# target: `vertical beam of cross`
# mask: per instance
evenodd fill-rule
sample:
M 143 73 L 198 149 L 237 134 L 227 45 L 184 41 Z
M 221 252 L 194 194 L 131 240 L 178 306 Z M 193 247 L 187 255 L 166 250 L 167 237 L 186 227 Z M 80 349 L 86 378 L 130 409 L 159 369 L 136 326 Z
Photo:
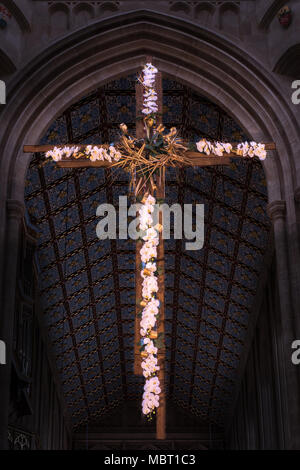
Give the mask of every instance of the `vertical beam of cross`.
M 135 326 L 134 349 L 134 375 L 142 375 L 141 359 L 140 348 L 139 344 L 141 339 L 140 332 L 140 319 L 139 315 L 140 311 L 140 302 L 142 298 L 142 288 L 141 265 L 141 258 L 140 251 L 142 247 L 142 241 L 138 240 L 136 243 L 136 259 L 135 282 L 136 299 L 135 316 Z M 143 87 L 140 83 L 136 83 L 136 137 L 141 138 L 145 137 L 144 123 L 141 119 L 143 106 Z
M 165 379 L 165 300 L 165 286 L 164 253 L 164 243 L 162 233 L 160 233 L 158 249 L 157 250 L 157 265 L 159 274 L 158 279 L 158 292 L 157 297 L 160 302 L 158 325 L 157 329 L 160 340 L 160 346 L 158 350 L 158 364 L 160 368 L 158 372 L 158 377 L 161 389 L 160 400 L 160 405 L 157 411 L 156 426 L 156 435 L 157 439 L 166 439 L 166 402 Z M 158 199 L 164 199 L 165 195 L 165 169 L 162 169 L 158 184 L 157 185 L 157 191 L 156 195 Z M 163 215 L 160 211 L 159 218 L 159 223 L 163 226 Z
M 166 439 L 166 408 L 165 385 L 165 354 L 164 337 L 165 327 L 164 323 L 165 319 L 165 305 L 164 266 L 164 244 L 161 233 L 157 253 L 157 265 L 159 273 L 158 278 L 158 293 L 157 297 L 160 302 L 160 307 L 159 318 L 157 324 L 157 330 L 160 340 L 160 344 L 164 346 L 158 349 L 158 364 L 160 368 L 158 375 L 161 389 L 160 400 L 160 405 L 157 410 L 156 421 L 156 435 L 157 439 Z M 137 376 L 142 374 L 140 348 L 139 344 L 141 339 L 140 332 L 140 302 L 142 298 L 142 286 L 140 250 L 142 246 L 142 242 L 137 240 L 136 247 L 136 271 L 135 275 L 136 291 L 135 337 L 134 340 L 134 372 Z M 136 127 L 136 137 L 141 138 L 145 137 L 145 132 L 143 120 L 141 119 L 143 106 L 143 87 L 139 82 L 136 86 L 136 112 L 137 116 Z M 158 124 L 162 122 L 163 103 L 162 86 L 162 77 L 160 72 L 156 76 L 155 87 L 158 97 Z M 155 196 L 158 200 L 164 199 L 165 193 L 165 172 L 161 169 L 161 174 L 157 176 L 156 183 L 157 188 Z M 159 214 L 159 221 L 163 226 L 162 214 Z M 148 57 L 146 62 L 152 62 L 152 58 Z

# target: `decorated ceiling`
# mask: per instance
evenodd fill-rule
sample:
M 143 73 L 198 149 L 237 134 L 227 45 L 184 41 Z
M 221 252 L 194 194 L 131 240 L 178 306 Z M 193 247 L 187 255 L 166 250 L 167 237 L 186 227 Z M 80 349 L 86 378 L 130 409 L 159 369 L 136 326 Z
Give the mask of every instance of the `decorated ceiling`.
M 119 196 L 128 193 L 128 179 L 124 172 L 114 173 L 101 169 L 60 169 L 52 162 L 42 165 L 43 156 L 37 155 L 31 161 L 26 184 L 26 203 L 31 222 L 38 228 L 39 289 L 44 316 L 70 416 L 75 427 L 94 422 L 129 400 L 141 400 L 144 378 L 133 375 L 133 364 L 135 293 L 134 277 L 135 263 L 135 244 L 130 240 L 99 240 L 96 235 L 96 207 L 105 201 L 117 205 Z M 267 196 L 263 168 L 257 160 L 233 162 L 230 167 L 167 170 L 166 203 L 205 203 L 205 244 L 200 251 L 186 251 L 184 240 L 169 240 L 165 242 L 166 298 L 167 397 L 169 403 L 197 416 L 203 422 L 224 426 L 231 406 L 237 380 L 237 372 L 244 346 L 264 256 L 269 243 L 270 226 L 266 213 Z M 41 143 L 90 143 L 113 142 L 119 137 L 118 124 L 124 121 L 133 133 L 135 126 L 135 77 L 126 77 L 109 83 L 93 92 L 68 109 L 52 123 Z M 164 95 L 164 122 L 168 127 L 176 126 L 184 137 L 192 140 L 204 136 L 210 139 L 236 141 L 248 139 L 238 125 L 220 108 L 179 83 L 167 79 L 163 81 Z

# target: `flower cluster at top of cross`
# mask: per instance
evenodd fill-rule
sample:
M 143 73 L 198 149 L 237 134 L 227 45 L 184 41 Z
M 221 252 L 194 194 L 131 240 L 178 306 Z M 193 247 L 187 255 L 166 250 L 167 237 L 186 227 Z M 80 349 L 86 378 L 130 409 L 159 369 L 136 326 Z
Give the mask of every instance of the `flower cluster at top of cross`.
M 155 77 L 159 70 L 150 63 L 147 63 L 143 69 L 143 76 L 140 81 L 144 87 L 143 102 L 143 108 L 142 113 L 147 116 L 154 113 L 158 113 L 158 107 L 157 102 L 158 98 L 155 89 Z
M 47 158 L 51 158 L 55 161 L 59 161 L 63 159 L 72 157 L 77 158 L 84 157 L 88 158 L 92 161 L 101 161 L 116 162 L 121 159 L 121 153 L 113 145 L 107 146 L 102 146 L 100 147 L 96 146 L 88 145 L 82 150 L 77 146 L 66 147 L 60 148 L 55 146 L 53 150 L 49 150 L 45 155 Z
M 141 305 L 143 308 L 140 324 L 142 364 L 141 364 L 145 381 L 142 406 L 142 410 L 145 415 L 151 416 L 159 406 L 159 395 L 161 391 L 157 372 L 159 369 L 157 355 L 158 350 L 153 341 L 157 338 L 156 323 L 159 312 L 159 301 L 156 297 L 158 290 L 157 265 L 156 266 L 157 252 L 157 247 L 159 243 L 159 233 L 162 229 L 162 226 L 158 224 L 154 226 L 153 216 L 154 206 L 156 202 L 154 197 L 146 194 L 142 200 L 142 204 L 139 210 L 139 227 L 141 232 L 144 233 L 143 240 L 143 244 L 140 252 L 142 264 L 141 275 L 143 279 L 142 286 L 142 298 Z
M 247 141 L 242 143 L 238 144 L 236 149 L 233 148 L 232 144 L 228 143 L 216 142 L 213 143 L 205 139 L 201 139 L 200 141 L 196 143 L 197 150 L 201 153 L 208 155 L 212 154 L 218 156 L 223 156 L 224 152 L 228 154 L 232 152 L 239 156 L 252 158 L 256 156 L 261 160 L 265 160 L 267 153 L 264 144 L 253 142 L 248 143 Z

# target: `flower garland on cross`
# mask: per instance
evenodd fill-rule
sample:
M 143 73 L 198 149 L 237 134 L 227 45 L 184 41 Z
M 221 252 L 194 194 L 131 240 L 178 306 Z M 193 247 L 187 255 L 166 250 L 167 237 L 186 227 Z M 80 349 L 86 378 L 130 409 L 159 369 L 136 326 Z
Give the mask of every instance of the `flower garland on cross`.
M 238 144 L 235 149 L 231 143 L 213 142 L 204 139 L 192 144 L 185 143 L 178 135 L 176 128 L 171 128 L 168 133 L 162 124 L 157 125 L 158 115 L 157 94 L 155 90 L 155 78 L 158 71 L 151 63 L 147 63 L 138 79 L 144 90 L 142 111 L 146 137 L 142 139 L 138 139 L 128 134 L 128 130 L 125 124 L 119 125 L 122 132 L 120 140 L 117 144 L 94 146 L 74 146 L 56 147 L 45 154 L 47 158 L 51 158 L 57 162 L 61 160 L 70 158 L 81 159 L 87 158 L 93 162 L 100 161 L 110 163 L 112 167 L 123 168 L 131 174 L 131 185 L 137 195 L 143 192 L 139 213 L 139 223 L 140 235 L 143 242 L 140 252 L 141 257 L 142 297 L 140 304 L 142 308 L 140 325 L 142 366 L 143 375 L 145 379 L 142 407 L 142 411 L 150 420 L 158 407 L 161 390 L 158 374 L 159 369 L 157 356 L 159 340 L 157 330 L 157 321 L 159 317 L 160 302 L 157 298 L 158 288 L 157 249 L 159 242 L 159 235 L 163 229 L 162 225 L 154 223 L 154 208 L 157 201 L 154 196 L 156 187 L 154 177 L 167 166 L 177 166 L 193 164 L 189 159 L 188 151 L 197 151 L 213 157 L 234 154 L 241 157 L 257 157 L 261 160 L 266 159 L 266 152 L 265 145 L 254 142 L 246 142 Z

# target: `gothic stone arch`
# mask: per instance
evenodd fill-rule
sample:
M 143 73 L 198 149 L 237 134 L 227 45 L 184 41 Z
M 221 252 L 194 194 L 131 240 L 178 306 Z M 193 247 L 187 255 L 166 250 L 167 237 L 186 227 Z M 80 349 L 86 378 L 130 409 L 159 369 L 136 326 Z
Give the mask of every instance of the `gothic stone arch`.
M 278 147 L 272 158 L 267 159 L 264 166 L 267 182 L 271 216 L 274 222 L 276 248 L 278 252 L 278 277 L 281 302 L 287 318 L 285 337 L 286 346 L 295 334 L 297 322 L 292 313 L 297 307 L 297 292 L 300 286 L 298 269 L 300 265 L 298 244 L 296 210 L 293 191 L 299 186 L 300 163 L 296 156 L 299 152 L 298 125 L 288 103 L 288 98 L 284 97 L 274 77 L 264 67 L 231 41 L 185 21 L 148 11 L 139 11 L 109 18 L 79 30 L 54 43 L 23 70 L 9 87 L 9 103 L 2 114 L 3 124 L 0 135 L 1 175 L 1 201 L 8 201 L 8 206 L 2 205 L 0 215 L 2 256 L 13 243 L 17 244 L 17 222 L 22 215 L 25 176 L 30 157 L 23 156 L 22 148 L 25 143 L 37 143 L 50 123 L 68 106 L 93 89 L 116 77 L 133 73 L 142 65 L 147 55 L 152 55 L 161 71 L 193 88 L 217 103 L 233 116 L 254 140 L 261 141 L 274 140 Z M 10 255 L 5 264 L 5 279 L 3 307 L 8 315 L 13 306 L 14 258 Z M 7 320 L 2 327 L 4 334 L 10 337 L 11 323 Z

